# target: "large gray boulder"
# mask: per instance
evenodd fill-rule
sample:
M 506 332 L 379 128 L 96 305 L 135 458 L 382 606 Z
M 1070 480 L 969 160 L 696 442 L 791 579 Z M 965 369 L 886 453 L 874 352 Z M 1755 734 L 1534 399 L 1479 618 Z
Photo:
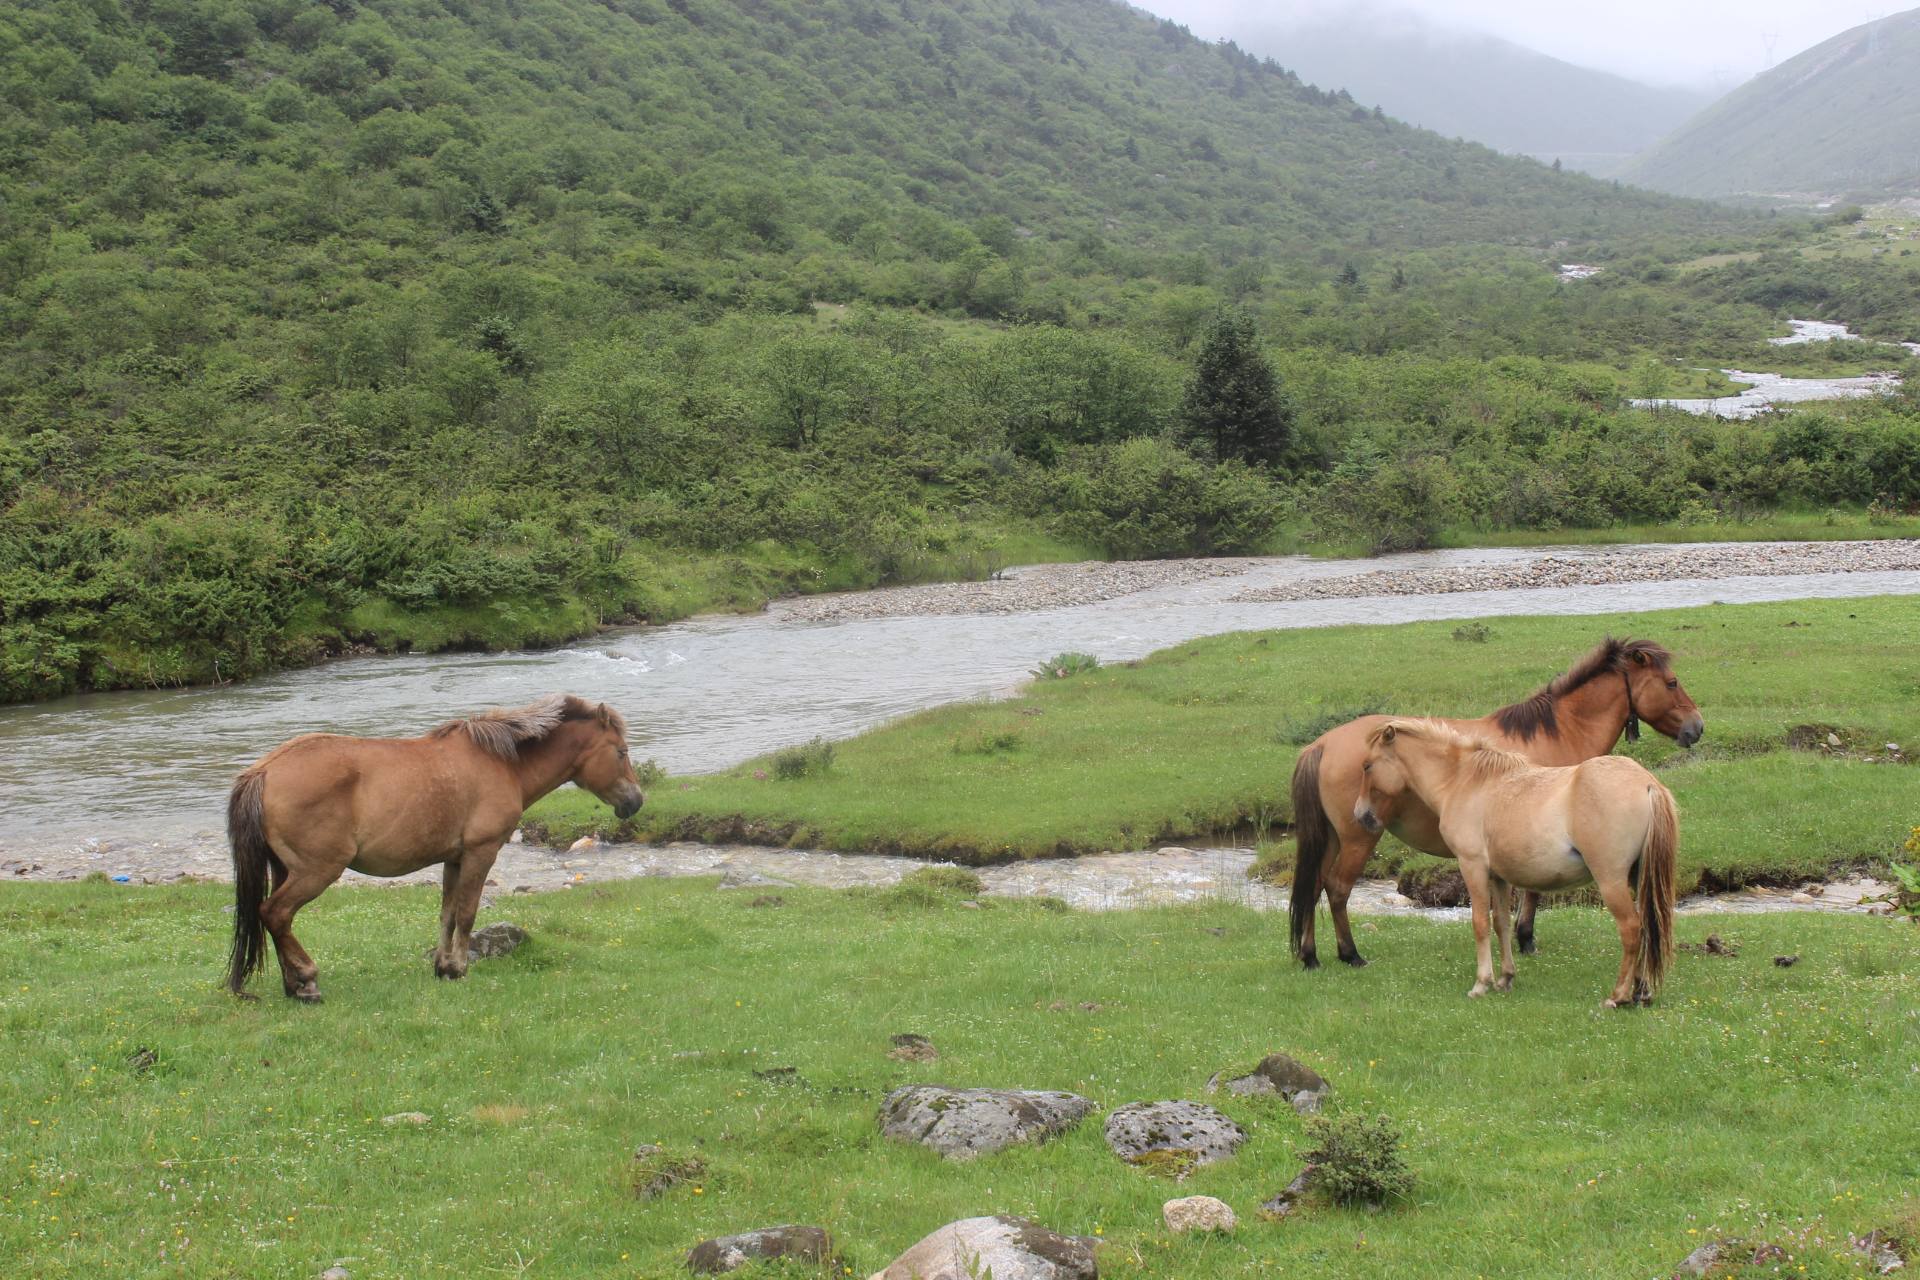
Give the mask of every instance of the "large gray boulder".
M 1247 1074 L 1230 1077 L 1224 1072 L 1216 1073 L 1208 1083 L 1208 1092 L 1216 1092 L 1223 1088 L 1235 1096 L 1278 1096 L 1284 1098 L 1300 1115 L 1320 1112 L 1331 1091 L 1331 1086 L 1316 1072 L 1286 1054 L 1270 1054 Z
M 990 1274 L 994 1280 L 1098 1280 L 1093 1239 L 1064 1236 L 1023 1218 L 1001 1215 L 962 1220 L 942 1227 L 922 1239 L 870 1280 L 973 1280 Z
M 509 955 L 527 940 L 529 935 L 524 928 L 510 922 L 497 922 L 474 932 L 470 935 L 470 954 L 474 959 L 493 958 Z
M 1128 1104 L 1111 1112 L 1103 1132 L 1109 1148 L 1129 1163 L 1182 1177 L 1193 1168 L 1229 1158 L 1246 1138 L 1245 1131 L 1226 1115 L 1208 1106 L 1188 1101 L 1171 1100 Z
M 952 1160 L 966 1160 L 1024 1142 L 1041 1142 L 1075 1125 L 1095 1108 L 1090 1100 L 1068 1092 L 1016 1090 L 958 1089 L 935 1085 L 912 1085 L 891 1091 L 883 1101 L 878 1118 L 884 1137 L 926 1145 Z
M 831 1257 L 831 1242 L 826 1230 L 815 1226 L 781 1225 L 702 1241 L 689 1252 L 685 1265 L 695 1274 L 721 1274 L 735 1270 L 755 1260 L 793 1259 L 824 1266 Z

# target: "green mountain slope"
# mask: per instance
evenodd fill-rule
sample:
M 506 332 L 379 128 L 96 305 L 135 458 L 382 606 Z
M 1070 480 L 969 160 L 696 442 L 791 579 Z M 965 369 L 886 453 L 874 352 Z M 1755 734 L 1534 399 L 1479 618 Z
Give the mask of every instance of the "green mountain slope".
M 1661 190 L 1699 196 L 1859 196 L 1920 193 L 1920 9 L 1853 28 L 1794 57 L 1735 90 L 1620 171 L 1624 180 Z
M 1605 172 L 1664 136 L 1707 104 L 1712 95 L 1689 88 L 1653 86 L 1558 59 L 1492 36 L 1439 28 L 1407 15 L 1371 15 L 1363 25 L 1352 19 L 1244 29 L 1240 38 L 1251 50 L 1276 57 L 1311 83 L 1344 88 L 1362 103 L 1381 105 L 1388 114 L 1445 136 L 1470 139 L 1504 152 L 1561 160 L 1584 171 Z
M 1183 451 L 1172 441 L 1193 343 L 1222 304 L 1245 306 L 1287 344 L 1346 352 L 1605 357 L 1699 331 L 1702 315 L 1623 273 L 1601 289 L 1562 290 L 1542 258 L 1685 238 L 1697 252 L 1737 247 L 1758 221 L 1710 205 L 1614 187 L 1406 127 L 1244 54 L 1106 0 L 824 0 L 33 0 L 0 11 L 0 698 L 245 674 L 365 641 L 382 647 L 528 644 L 580 635 L 600 621 L 981 566 L 1037 527 L 1090 548 L 1201 552 L 1257 546 L 1290 507 L 1289 477 Z M 1377 392 L 1358 377 L 1302 399 L 1307 464 L 1332 462 Z M 1607 375 L 1558 379 L 1530 366 L 1511 375 L 1604 402 Z M 1734 303 L 1709 317 L 1714 333 L 1757 333 L 1757 310 Z

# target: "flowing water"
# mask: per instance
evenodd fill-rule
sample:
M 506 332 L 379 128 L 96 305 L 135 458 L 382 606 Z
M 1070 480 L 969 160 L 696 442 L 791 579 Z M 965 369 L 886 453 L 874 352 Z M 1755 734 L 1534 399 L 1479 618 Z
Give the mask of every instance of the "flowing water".
M 1745 419 L 1767 413 L 1778 405 L 1828 400 L 1862 398 L 1895 392 L 1901 387 L 1901 378 L 1895 373 L 1876 373 L 1850 377 L 1793 378 L 1773 373 L 1722 370 L 1732 381 L 1751 384 L 1736 396 L 1688 399 L 1677 398 L 1635 399 L 1628 403 L 1641 408 L 1670 407 L 1698 415 Z M 1817 342 L 1859 339 L 1845 324 L 1819 321 L 1790 320 L 1790 335 L 1768 339 L 1773 346 L 1789 346 Z M 1920 355 L 1920 343 L 1900 343 L 1909 351 Z
M 414 733 L 459 713 L 568 690 L 612 702 L 627 714 L 637 757 L 653 757 L 675 774 L 715 770 L 775 747 L 822 735 L 840 737 L 936 703 L 1008 693 L 1039 662 L 1063 650 L 1083 651 L 1107 661 L 1131 659 L 1194 637 L 1228 631 L 1516 614 L 1593 614 L 1700 604 L 1920 592 L 1920 573 L 1831 573 L 1264 603 L 1231 603 L 1243 591 L 1293 581 L 1381 569 L 1521 564 L 1540 557 L 1610 556 L 1633 549 L 1562 547 L 1521 550 L 1452 550 L 1346 562 L 1289 557 L 1236 561 L 1241 573 L 1149 589 L 1093 604 L 993 614 L 792 620 L 780 604 L 756 616 L 705 616 L 673 625 L 627 631 L 547 652 L 385 656 L 343 660 L 228 687 L 92 694 L 0 710 L 0 858 L 108 845 L 218 850 L 226 789 L 235 771 L 286 738 L 317 729 L 370 736 Z

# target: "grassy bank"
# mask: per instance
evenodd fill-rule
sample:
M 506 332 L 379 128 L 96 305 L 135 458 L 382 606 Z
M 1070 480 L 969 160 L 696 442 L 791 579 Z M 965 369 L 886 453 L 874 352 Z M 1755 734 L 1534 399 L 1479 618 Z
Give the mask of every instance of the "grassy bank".
M 1740 949 L 1734 958 L 1681 955 L 1664 1000 L 1632 1014 L 1596 1008 L 1617 953 L 1612 926 L 1598 911 L 1567 911 L 1510 996 L 1469 1003 L 1470 941 L 1464 926 L 1380 920 L 1366 971 L 1306 974 L 1284 964 L 1284 919 L 1227 905 L 1091 916 L 993 900 L 971 911 L 940 895 L 790 891 L 776 910 L 698 882 L 641 882 L 512 900 L 510 915 L 534 936 L 515 956 L 479 962 L 464 984 L 436 983 L 423 957 L 436 912 L 428 890 L 336 889 L 301 918 L 330 999 L 318 1008 L 236 1003 L 214 991 L 226 930 L 221 887 L 0 886 L 0 1020 L 12 1048 L 0 1086 L 0 1250 L 22 1276 L 249 1276 L 309 1279 L 340 1260 L 356 1280 L 480 1275 L 668 1277 L 699 1238 L 787 1221 L 830 1227 L 852 1275 L 866 1276 L 933 1227 L 962 1216 L 1011 1211 L 1102 1240 L 1103 1277 L 1664 1276 L 1701 1241 L 1724 1232 L 1784 1246 L 1783 1275 L 1866 1275 L 1844 1238 L 1910 1214 L 1915 1155 L 1897 1118 L 1910 1099 L 1920 932 L 1900 921 L 1798 917 L 1684 919 L 1682 939 L 1716 932 Z M 1247 1099 L 1213 1100 L 1251 1132 L 1239 1155 L 1174 1187 L 1107 1154 L 1096 1115 L 1053 1143 L 957 1165 L 880 1139 L 872 1117 L 885 1090 L 910 1082 L 1077 1090 L 1106 1108 L 1141 1099 L 1199 1096 L 1209 1074 L 1276 1050 L 1294 1053 L 1333 1081 L 1335 1111 L 1391 1116 L 1418 1181 L 1407 1202 L 1374 1215 L 1313 1204 L 1281 1225 L 1258 1223 L 1253 1211 L 1296 1173 L 1304 1128 L 1287 1108 Z M 1221 1196 L 1243 1219 L 1232 1238 L 1169 1237 L 1160 1202 L 1185 1193 Z M 648 1141 L 705 1161 L 704 1173 L 647 1202 L 632 1194 L 631 1151 Z M 934 1038 L 938 1063 L 889 1062 L 888 1035 L 909 1030 Z M 382 1125 L 384 1115 L 424 1111 L 425 1126 Z
M 1590 617 L 1487 619 L 1485 640 L 1453 621 L 1225 635 L 1181 645 L 1132 664 L 1032 684 L 1013 700 L 956 704 L 919 714 L 836 745 L 829 768 L 784 780 L 769 757 L 721 774 L 666 780 L 621 834 L 650 838 L 746 839 L 844 850 L 901 852 L 973 862 L 1130 848 L 1236 829 L 1242 838 L 1289 819 L 1286 785 L 1298 748 L 1328 725 L 1363 710 L 1476 715 L 1528 693 L 1608 633 L 1650 636 L 1675 649 L 1678 673 L 1707 716 L 1707 739 L 1688 754 L 1650 733 L 1634 751 L 1672 786 L 1683 808 L 1682 885 L 1782 881 L 1885 860 L 1920 818 L 1920 769 L 1787 748 L 1787 730 L 1802 723 L 1835 727 L 1862 757 L 1889 741 L 1920 747 L 1920 609 L 1907 597 L 1699 608 Z M 529 821 L 553 841 L 610 828 L 611 813 L 581 793 L 565 790 L 535 808 Z

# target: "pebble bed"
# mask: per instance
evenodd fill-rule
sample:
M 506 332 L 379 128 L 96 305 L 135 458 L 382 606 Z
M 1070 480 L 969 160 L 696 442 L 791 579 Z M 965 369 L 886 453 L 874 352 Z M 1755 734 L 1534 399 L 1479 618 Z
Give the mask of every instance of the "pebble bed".
M 1250 589 L 1232 597 L 1232 604 L 1569 587 L 1747 576 L 1786 576 L 1835 573 L 1920 571 L 1920 539 L 1812 543 L 1733 543 L 1690 547 L 1685 550 L 1598 552 L 1577 558 L 1547 557 L 1511 564 L 1404 570 L 1386 570 L 1291 582 Z
M 1228 558 L 1151 561 L 1091 562 L 1034 565 L 985 581 L 931 584 L 786 599 L 771 606 L 770 612 L 787 621 L 839 621 L 883 618 L 999 614 L 1091 604 L 1149 590 L 1238 575 L 1258 561 Z

